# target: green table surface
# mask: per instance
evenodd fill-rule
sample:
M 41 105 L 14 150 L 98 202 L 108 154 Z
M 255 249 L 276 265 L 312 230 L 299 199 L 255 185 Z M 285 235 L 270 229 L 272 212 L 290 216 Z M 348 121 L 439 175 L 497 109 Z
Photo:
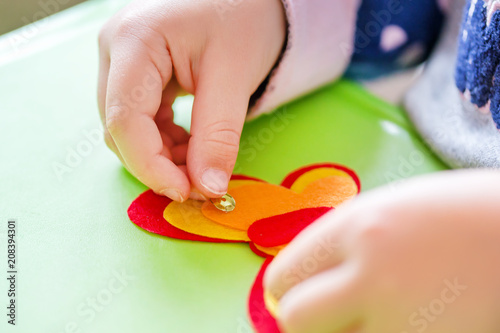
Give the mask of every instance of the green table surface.
M 97 36 L 99 27 L 126 2 L 93 0 L 0 38 L 0 258 L 1 276 L 7 276 L 7 219 L 17 220 L 17 264 L 16 326 L 7 324 L 7 279 L 0 277 L 1 332 L 251 332 L 246 313 L 246 301 L 249 289 L 262 261 L 243 244 L 214 244 L 172 240 L 145 232 L 130 222 L 126 212 L 129 205 L 146 187 L 125 171 L 102 141 L 92 139 L 101 128 L 96 106 Z M 325 87 L 270 114 L 245 124 L 236 172 L 258 177 L 277 184 L 288 172 L 306 164 L 329 161 L 343 164 L 358 172 L 365 190 L 390 182 L 396 182 L 417 174 L 433 172 L 447 168 L 423 144 L 401 109 L 389 105 L 371 96 L 356 84 L 344 81 Z M 176 121 L 188 127 L 191 97 L 176 101 Z

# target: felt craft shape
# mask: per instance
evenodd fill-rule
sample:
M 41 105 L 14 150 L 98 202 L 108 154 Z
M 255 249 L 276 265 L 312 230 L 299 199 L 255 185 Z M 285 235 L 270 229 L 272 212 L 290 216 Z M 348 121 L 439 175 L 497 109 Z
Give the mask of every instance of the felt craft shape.
M 149 190 L 140 195 L 129 207 L 128 212 L 131 221 L 147 231 L 172 238 L 195 241 L 223 243 L 228 242 L 247 242 L 254 253 L 266 259 L 250 293 L 248 308 L 250 318 L 257 332 L 262 333 L 279 332 L 277 322 L 265 306 L 273 303 L 273 311 L 277 311 L 277 302 L 269 302 L 269 297 L 265 297 L 262 285 L 262 278 L 269 262 L 299 233 L 318 218 L 359 193 L 361 189 L 360 181 L 355 172 L 341 165 L 327 163 L 307 166 L 290 173 L 280 185 L 271 184 L 259 179 L 240 175 L 232 175 L 227 191 L 236 199 L 236 207 L 230 214 L 217 209 L 208 201 L 204 202 L 192 200 L 179 203 L 158 195 Z
M 235 209 L 229 215 L 219 210 L 208 201 L 203 204 L 202 209 L 203 215 L 215 222 L 223 225 L 241 230 L 247 230 L 255 221 L 274 216 L 288 213 L 310 208 L 325 207 L 333 207 L 337 206 L 348 198 L 357 194 L 357 189 L 352 179 L 346 176 L 335 175 L 319 179 L 314 181 L 304 188 L 302 192 L 297 193 L 290 189 L 271 184 L 261 183 L 250 186 L 244 186 L 233 188 L 230 192 L 237 204 Z M 334 188 L 336 192 L 329 192 Z
M 152 190 L 148 190 L 135 199 L 129 207 L 128 212 L 129 217 L 134 224 L 150 232 L 164 236 L 177 239 L 197 241 L 208 242 L 229 242 L 226 240 L 207 237 L 189 233 L 173 226 L 169 223 L 167 223 L 163 217 L 163 212 L 168 205 L 174 201 L 166 197 L 155 194 Z
M 250 292 L 248 304 L 248 314 L 256 331 L 259 333 L 279 333 L 280 331 L 274 317 L 269 311 L 264 298 L 265 290 L 264 292 L 263 281 L 264 274 L 268 266 L 272 262 L 272 257 L 269 257 L 263 264 L 254 282 Z
M 287 244 L 302 230 L 318 218 L 333 208 L 329 207 L 318 207 L 316 208 L 308 208 L 299 210 L 258 220 L 249 227 L 248 232 L 248 236 L 252 242 L 261 247 L 274 247 Z

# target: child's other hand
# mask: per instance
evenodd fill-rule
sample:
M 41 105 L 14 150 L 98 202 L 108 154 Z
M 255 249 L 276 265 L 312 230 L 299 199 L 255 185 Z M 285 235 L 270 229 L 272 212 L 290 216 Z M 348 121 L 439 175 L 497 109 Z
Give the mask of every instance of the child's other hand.
M 500 187 L 500 173 L 487 171 L 453 172 L 420 178 L 402 185 L 396 191 L 388 187 L 365 194 L 323 217 L 297 237 L 270 265 L 264 281 L 266 288 L 279 299 L 279 319 L 286 332 L 297 332 L 333 333 L 337 332 L 390 333 L 468 333 L 472 332 L 491 333 L 500 331 L 499 311 L 500 307 L 500 221 L 498 205 L 498 194 Z
M 278 58 L 284 42 L 286 28 L 284 11 L 280 0 L 225 1 L 195 0 L 176 0 L 149 1 L 137 0 L 120 12 L 103 27 L 100 34 L 99 106 L 105 130 L 106 143 L 117 155 L 127 169 L 146 185 L 155 191 L 180 202 L 192 195 L 193 187 L 207 197 L 220 196 L 225 193 L 238 151 L 240 136 L 250 97 L 267 75 Z M 195 95 L 190 135 L 173 123 L 172 104 L 176 96 L 187 92 Z

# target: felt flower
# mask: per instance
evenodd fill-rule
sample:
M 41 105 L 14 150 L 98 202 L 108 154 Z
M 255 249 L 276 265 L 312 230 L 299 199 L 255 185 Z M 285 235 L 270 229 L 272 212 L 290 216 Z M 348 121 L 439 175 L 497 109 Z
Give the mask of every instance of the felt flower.
M 271 184 L 259 179 L 234 174 L 229 183 L 228 192 L 236 200 L 236 208 L 230 213 L 220 211 L 209 201 L 188 200 L 183 203 L 175 202 L 166 197 L 159 196 L 150 190 L 143 193 L 130 205 L 128 212 L 130 219 L 138 226 L 148 231 L 165 236 L 178 239 L 209 242 L 247 242 L 253 252 L 266 259 L 256 279 L 249 298 L 249 315 L 256 330 L 261 333 L 279 332 L 275 319 L 269 312 L 270 300 L 265 300 L 262 279 L 267 266 L 275 255 L 282 249 L 301 231 L 319 217 L 359 193 L 361 185 L 356 174 L 351 170 L 343 166 L 328 163 L 313 165 L 301 168 L 289 174 L 280 185 Z

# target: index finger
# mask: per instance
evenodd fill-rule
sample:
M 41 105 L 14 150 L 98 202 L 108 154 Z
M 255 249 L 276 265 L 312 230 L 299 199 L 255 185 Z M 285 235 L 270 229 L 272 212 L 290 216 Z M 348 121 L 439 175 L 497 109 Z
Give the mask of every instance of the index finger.
M 164 147 L 160 132 L 154 120 L 160 106 L 163 88 L 172 76 L 172 65 L 166 46 L 163 54 L 151 57 L 148 48 L 139 40 L 122 41 L 111 47 L 111 59 L 106 98 L 106 125 L 130 171 L 142 182 L 156 192 L 167 196 L 176 201 L 182 201 L 188 198 L 190 191 L 190 184 L 187 176 L 170 159 L 170 152 Z

